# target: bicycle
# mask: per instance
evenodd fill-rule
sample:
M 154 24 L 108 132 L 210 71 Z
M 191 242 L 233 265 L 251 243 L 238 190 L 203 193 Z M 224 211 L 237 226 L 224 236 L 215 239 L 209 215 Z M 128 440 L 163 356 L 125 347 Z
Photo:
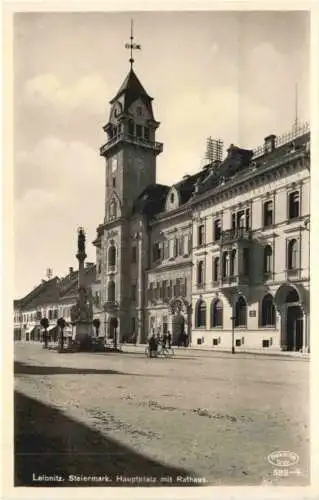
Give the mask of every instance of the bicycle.
M 163 347 L 161 344 L 157 349 L 156 351 L 152 351 L 153 356 L 150 356 L 150 350 L 148 346 L 145 349 L 145 353 L 146 357 L 161 357 L 170 358 L 174 356 L 175 354 L 174 349 L 171 347 Z

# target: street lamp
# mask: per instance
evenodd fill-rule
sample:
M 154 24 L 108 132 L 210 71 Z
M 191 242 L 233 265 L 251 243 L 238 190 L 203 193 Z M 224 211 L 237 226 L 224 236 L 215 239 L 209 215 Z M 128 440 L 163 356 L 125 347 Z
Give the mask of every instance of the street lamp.
M 235 347 L 234 330 L 236 316 L 232 315 L 230 319 L 231 319 L 232 323 L 232 354 L 235 354 Z

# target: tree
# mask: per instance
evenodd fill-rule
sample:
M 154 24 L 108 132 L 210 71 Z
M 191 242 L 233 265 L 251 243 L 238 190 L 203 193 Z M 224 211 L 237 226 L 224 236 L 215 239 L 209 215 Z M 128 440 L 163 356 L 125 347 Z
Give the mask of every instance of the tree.
M 49 320 L 45 317 L 40 320 L 40 324 L 44 329 L 43 340 L 44 338 L 44 348 L 47 348 L 48 344 L 48 337 L 47 330 L 49 326 Z
M 96 317 L 93 321 L 93 325 L 95 329 L 96 333 L 96 337 L 98 337 L 100 326 L 100 320 L 97 318 Z
M 64 346 L 64 329 L 66 325 L 66 322 L 63 317 L 62 317 L 58 319 L 57 324 L 59 327 L 61 331 L 61 333 L 59 339 L 60 343 L 59 348 L 59 352 L 63 352 Z

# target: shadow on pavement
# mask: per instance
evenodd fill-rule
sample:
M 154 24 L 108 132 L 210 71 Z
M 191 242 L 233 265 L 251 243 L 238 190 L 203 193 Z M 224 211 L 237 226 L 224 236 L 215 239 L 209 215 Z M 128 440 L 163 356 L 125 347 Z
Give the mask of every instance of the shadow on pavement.
M 179 479 L 194 476 L 190 471 L 175 467 L 171 467 L 155 460 L 148 458 L 111 438 L 107 437 L 83 424 L 68 417 L 60 411 L 26 396 L 19 392 L 15 392 L 15 466 L 14 470 L 15 486 L 104 486 L 167 486 L 171 485 L 186 486 L 191 485 Z M 97 476 L 105 480 L 72 480 L 71 475 Z M 147 479 L 132 483 L 132 478 L 137 476 Z M 160 481 L 164 477 L 173 479 L 171 483 Z M 48 480 L 40 476 L 55 476 L 53 480 Z M 149 482 L 151 477 L 156 478 L 156 482 Z M 56 480 L 61 475 L 62 481 Z
M 43 375 L 66 374 L 101 374 L 132 375 L 130 374 L 114 370 L 107 369 L 81 368 L 76 368 L 56 366 L 30 365 L 18 361 L 14 361 L 14 373 L 17 374 Z

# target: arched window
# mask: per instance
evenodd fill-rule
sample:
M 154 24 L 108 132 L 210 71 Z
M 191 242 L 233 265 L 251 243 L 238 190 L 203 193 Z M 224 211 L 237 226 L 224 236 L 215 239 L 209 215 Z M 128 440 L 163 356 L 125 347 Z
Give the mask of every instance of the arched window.
M 110 203 L 110 207 L 109 214 L 111 220 L 116 218 L 117 216 L 117 208 L 115 200 L 114 200 Z
M 206 327 L 206 303 L 202 300 L 200 300 L 197 304 L 196 310 L 195 325 L 197 327 Z
M 111 245 L 108 250 L 108 267 L 114 267 L 116 264 L 116 247 L 113 245 Z
M 276 314 L 275 307 L 272 295 L 270 294 L 266 294 L 262 301 L 261 320 L 261 326 L 270 326 L 274 327 L 276 324 Z
M 108 301 L 110 302 L 114 302 L 115 300 L 115 283 L 112 279 L 108 284 L 108 292 L 107 297 L 108 295 Z
M 229 257 L 228 252 L 224 252 L 222 258 L 222 277 L 224 278 L 228 276 L 229 274 Z
M 230 260 L 230 276 L 234 276 L 235 275 L 235 271 L 236 255 L 236 249 L 234 249 L 231 251 Z
M 266 245 L 264 249 L 264 273 L 271 273 L 272 271 L 272 249 L 271 245 Z
M 223 325 L 223 305 L 221 301 L 222 300 L 216 300 L 212 302 L 211 307 L 211 327 L 222 327 Z
M 219 257 L 215 257 L 213 261 L 213 279 L 214 281 L 218 281 L 219 279 L 219 273 L 220 261 Z
M 288 269 L 297 269 L 298 265 L 297 266 L 298 260 L 298 244 L 296 239 L 293 239 L 289 241 L 288 246 Z
M 235 310 L 235 327 L 247 326 L 247 307 L 245 298 L 242 296 L 240 296 L 237 301 L 236 303 Z

